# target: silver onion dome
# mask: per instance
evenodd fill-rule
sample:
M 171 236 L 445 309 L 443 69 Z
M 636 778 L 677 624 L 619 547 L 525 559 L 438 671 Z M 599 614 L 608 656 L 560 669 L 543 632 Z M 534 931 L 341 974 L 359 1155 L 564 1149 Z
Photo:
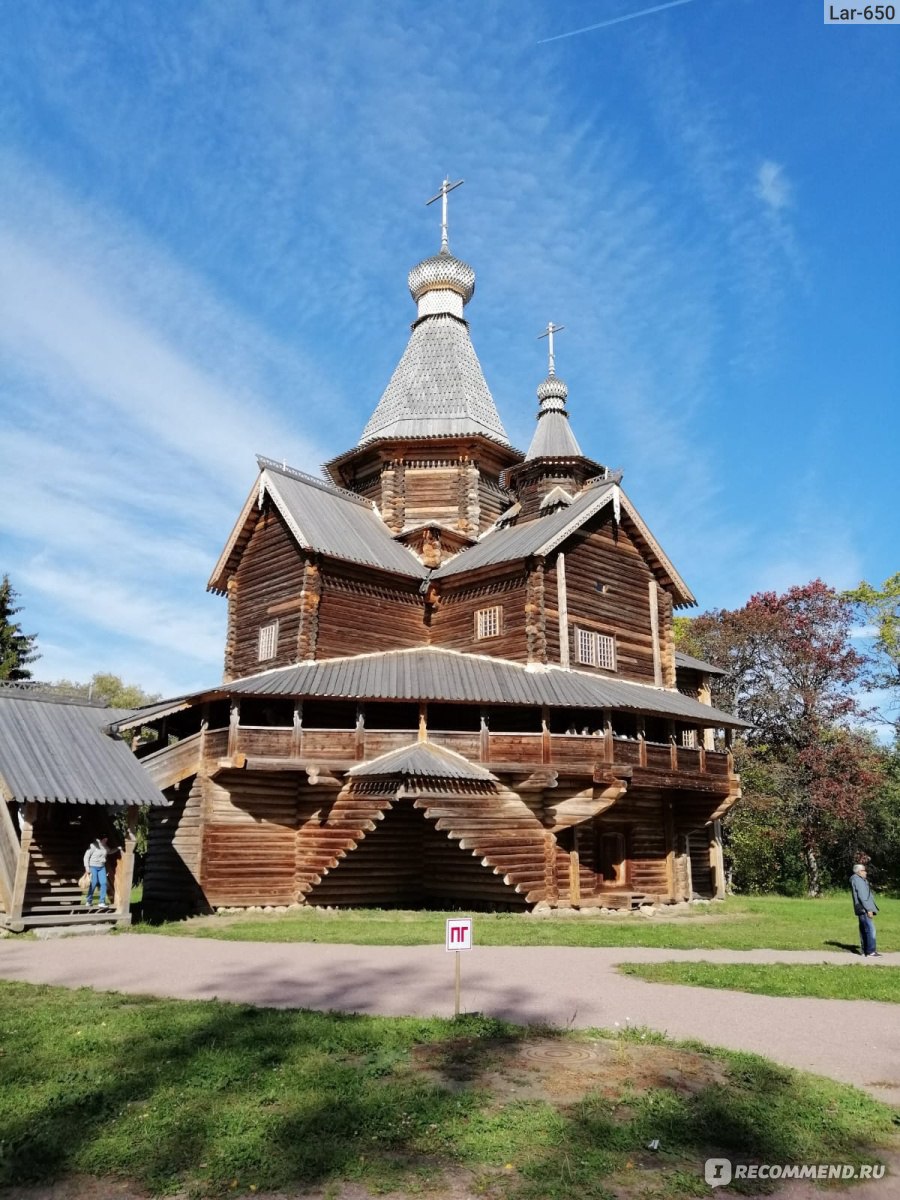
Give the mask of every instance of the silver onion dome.
M 554 375 L 550 375 L 538 385 L 537 396 L 543 409 L 559 409 L 565 404 L 568 394 L 568 388 L 564 381 Z M 559 403 L 548 403 L 556 400 Z
M 425 259 L 414 266 L 408 275 L 408 284 L 413 300 L 417 303 L 426 292 L 438 289 L 450 289 L 462 297 L 463 304 L 467 304 L 473 295 L 475 286 L 475 272 L 468 264 L 446 251 Z

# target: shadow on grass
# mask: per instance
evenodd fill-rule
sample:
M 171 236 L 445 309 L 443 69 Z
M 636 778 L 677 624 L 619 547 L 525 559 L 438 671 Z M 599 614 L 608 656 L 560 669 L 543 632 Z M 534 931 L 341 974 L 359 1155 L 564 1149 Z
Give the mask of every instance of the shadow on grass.
M 859 944 L 842 942 L 834 940 L 827 940 L 822 944 L 846 951 L 854 954 L 860 957 L 861 953 Z
M 500 1171 L 511 1161 L 518 1173 L 504 1178 L 507 1189 L 533 1200 L 605 1196 L 604 1182 L 658 1137 L 662 1151 L 652 1162 L 691 1172 L 711 1152 L 766 1161 L 850 1161 L 870 1153 L 887 1111 L 863 1095 L 798 1075 L 752 1056 L 715 1054 L 708 1083 L 689 1091 L 665 1081 L 641 1090 L 626 1083 L 615 1095 L 601 1088 L 564 1107 L 542 1100 L 500 1100 L 485 1087 L 484 1072 L 501 1072 L 535 1031 L 473 1014 L 455 1021 L 379 1018 L 332 1012 L 288 1011 L 206 1001 L 172 1001 L 7 983 L 0 986 L 0 1187 L 47 1181 L 78 1172 L 134 1179 L 157 1192 L 187 1187 L 205 1195 L 230 1189 L 310 1187 L 334 1179 L 357 1179 L 376 1187 L 396 1181 L 398 1171 L 427 1161 L 434 1175 L 445 1165 Z M 364 996 L 371 984 L 362 967 L 336 973 L 320 986 L 343 1003 Z M 410 985 L 408 970 L 398 968 L 388 983 L 394 989 Z M 526 1000 L 510 988 L 504 1008 L 521 1009 Z M 265 988 L 279 996 L 284 982 L 273 975 Z M 563 1036 L 541 1027 L 540 1037 Z
M 396 1156 L 423 1155 L 434 1133 L 466 1121 L 485 1099 L 466 1083 L 466 1065 L 484 1057 L 477 1046 L 489 1045 L 492 1058 L 511 1056 L 530 1031 L 476 1015 L 453 1021 L 405 1019 L 395 1021 L 336 1012 L 285 1011 L 206 1001 L 189 1002 L 8 984 L 0 986 L 0 1069 L 0 1188 L 49 1181 L 77 1172 L 128 1177 L 160 1192 L 184 1185 L 205 1193 L 227 1189 L 233 1179 L 260 1187 L 310 1186 L 335 1177 L 375 1179 L 396 1170 Z M 366 990 L 370 983 L 361 969 L 334 974 L 323 989 L 343 1001 Z M 429 1042 L 436 1047 L 427 1076 L 411 1064 L 412 1048 Z M 402 989 L 409 973 L 398 969 L 388 986 Z M 284 981 L 269 981 L 276 994 Z

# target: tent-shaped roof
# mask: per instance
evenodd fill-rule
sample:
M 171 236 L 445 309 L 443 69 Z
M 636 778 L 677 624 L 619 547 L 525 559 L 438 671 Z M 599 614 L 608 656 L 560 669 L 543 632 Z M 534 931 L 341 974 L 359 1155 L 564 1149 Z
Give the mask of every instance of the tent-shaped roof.
M 360 777 L 393 776 L 397 775 L 471 781 L 496 782 L 495 777 L 486 769 L 470 762 L 466 758 L 454 751 L 429 742 L 416 742 L 357 765 L 349 770 L 348 775 Z
M 169 803 L 155 786 L 126 743 L 109 733 L 109 727 L 125 711 L 65 701 L 47 694 L 0 690 L 0 793 L 8 800 L 123 806 L 164 806 Z
M 418 438 L 440 436 L 463 436 L 481 434 L 508 447 L 509 442 L 470 338 L 467 322 L 448 313 L 424 316 L 415 324 L 406 349 L 360 439 L 360 444 L 383 438 Z

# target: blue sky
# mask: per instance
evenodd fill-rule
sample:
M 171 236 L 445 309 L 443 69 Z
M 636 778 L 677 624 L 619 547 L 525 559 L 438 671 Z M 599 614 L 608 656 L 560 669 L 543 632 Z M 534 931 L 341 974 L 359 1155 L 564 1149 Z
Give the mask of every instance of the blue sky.
M 652 7 L 646 0 L 596 0 L 592 3 L 310 3 L 303 0 L 120 3 L 45 1 L 4 5 L 0 74 L 0 562 L 21 594 L 25 629 L 39 633 L 41 678 L 84 678 L 106 669 L 163 694 L 216 681 L 221 673 L 225 602 L 204 592 L 207 578 L 254 478 L 256 451 L 309 470 L 355 443 L 405 345 L 414 309 L 405 287 L 408 268 L 439 247 L 438 207 L 424 207 L 446 173 L 467 183 L 451 197 L 451 247 L 477 270 L 476 296 L 467 310 L 475 347 L 513 443 L 529 444 L 547 344 L 536 339 L 550 318 L 566 327 L 555 343 L 574 428 L 586 453 L 625 472 L 624 486 L 698 597 L 701 608 L 741 605 L 753 591 L 823 578 L 839 587 L 898 570 L 898 195 L 900 191 L 900 30 L 824 25 L 818 0 L 696 0 L 557 41 L 543 40 Z

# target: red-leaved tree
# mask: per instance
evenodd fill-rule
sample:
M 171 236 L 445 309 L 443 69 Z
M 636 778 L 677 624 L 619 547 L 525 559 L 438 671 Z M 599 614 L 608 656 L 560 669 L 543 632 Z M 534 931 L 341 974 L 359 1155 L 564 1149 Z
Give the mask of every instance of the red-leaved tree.
M 771 769 L 747 774 L 768 781 L 782 817 L 801 835 L 810 894 L 820 893 L 819 867 L 822 850 L 862 827 L 864 806 L 880 779 L 877 752 L 859 726 L 864 713 L 855 695 L 865 661 L 851 643 L 852 606 L 819 579 L 781 594 L 766 591 L 753 596 L 741 610 L 717 610 L 679 624 L 678 636 L 681 649 L 718 664 L 726 673 L 714 683 L 714 701 L 752 723 L 745 740 L 745 760 Z

